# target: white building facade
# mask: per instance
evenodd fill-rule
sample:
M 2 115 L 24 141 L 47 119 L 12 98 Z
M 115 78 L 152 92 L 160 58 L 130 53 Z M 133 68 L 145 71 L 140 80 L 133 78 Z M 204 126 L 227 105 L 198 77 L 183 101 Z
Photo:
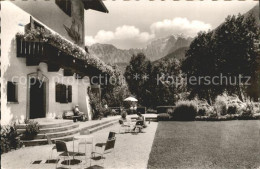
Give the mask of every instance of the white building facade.
M 31 41 L 26 42 L 17 38 L 17 33 L 23 34 L 27 34 L 27 29 L 31 30 L 38 26 L 45 28 L 62 38 L 64 37 L 68 42 L 77 46 L 84 50 L 84 13 L 85 9 L 91 9 L 98 10 L 102 12 L 108 12 L 103 3 L 98 0 L 89 1 L 79 0 L 67 0 L 63 1 L 55 0 L 49 1 L 29 1 L 22 4 L 7 1 L 1 2 L 1 72 L 1 124 L 4 125 L 13 122 L 22 122 L 26 119 L 62 117 L 64 111 L 72 110 L 75 105 L 79 105 L 80 110 L 86 114 L 89 120 L 91 117 L 91 109 L 89 103 L 88 91 L 91 87 L 90 82 L 90 78 L 92 69 L 84 69 L 77 70 L 77 63 L 81 61 L 70 56 L 56 46 L 53 51 L 58 51 L 58 53 L 52 53 L 45 49 L 46 43 Z M 68 57 L 68 60 L 72 63 L 61 63 L 63 60 L 61 53 Z M 33 57 L 37 56 L 35 52 L 45 53 L 36 61 Z M 37 9 L 41 10 L 35 17 L 33 13 L 37 13 Z M 87 72 L 84 74 L 79 74 L 83 72 Z M 85 65 L 87 68 L 89 65 Z

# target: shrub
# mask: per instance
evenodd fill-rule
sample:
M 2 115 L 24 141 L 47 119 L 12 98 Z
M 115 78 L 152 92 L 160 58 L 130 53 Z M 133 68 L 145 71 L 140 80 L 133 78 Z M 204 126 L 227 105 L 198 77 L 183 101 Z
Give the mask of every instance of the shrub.
M 222 96 L 217 96 L 217 97 L 215 101 L 215 105 L 214 105 L 216 110 L 218 114 L 222 115 L 222 116 L 227 114 L 227 107 L 228 99 L 226 95 L 220 95 Z
M 205 107 L 200 107 L 198 110 L 197 115 L 200 116 L 205 116 L 207 113 L 207 108 Z
M 18 133 L 15 124 L 10 126 L 1 126 L 1 154 L 5 153 L 11 150 L 12 149 L 16 149 L 21 147 L 22 145 L 21 141 L 20 143 L 20 138 Z
M 253 104 L 254 106 L 254 113 L 260 113 L 260 103 L 255 103 Z
M 39 126 L 38 122 L 36 122 L 32 120 L 31 120 L 26 124 L 26 128 L 24 133 L 23 134 L 23 139 L 27 140 L 31 140 L 32 139 L 38 134 L 40 130 L 39 131 Z
M 190 120 L 194 120 L 197 113 L 197 106 L 195 101 L 181 101 L 176 104 L 176 107 L 173 114 L 173 120 L 179 120 L 183 121 Z
M 157 115 L 157 120 L 160 121 L 169 121 L 170 119 L 170 115 L 166 113 L 162 113 Z
M 92 113 L 93 119 L 101 119 L 104 115 L 106 110 L 104 110 L 106 109 L 102 107 L 102 104 L 100 100 L 99 96 L 94 93 L 92 93 L 89 89 L 88 93 L 90 98 L 90 105 L 92 109 Z
M 169 109 L 170 109 L 174 110 L 175 108 L 175 106 L 157 106 L 157 114 L 163 113 L 167 113 Z
M 240 119 L 253 119 L 254 113 L 254 105 L 252 103 L 248 102 L 247 104 L 246 102 L 246 107 L 245 107 L 240 111 L 242 111 L 240 117 Z
M 238 113 L 238 105 L 234 103 L 235 104 L 232 104 L 228 105 L 227 114 L 231 115 L 234 114 Z
M 112 109 L 110 109 L 110 115 L 113 116 L 117 115 L 117 114 L 116 110 Z
M 104 117 L 108 117 L 108 116 L 112 115 L 112 110 L 108 108 L 104 108 Z

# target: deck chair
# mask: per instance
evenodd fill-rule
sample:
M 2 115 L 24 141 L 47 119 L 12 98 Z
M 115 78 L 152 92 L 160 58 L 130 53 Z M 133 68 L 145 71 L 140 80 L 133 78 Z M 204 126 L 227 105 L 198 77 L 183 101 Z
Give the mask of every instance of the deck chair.
M 46 134 L 45 135 L 45 136 L 49 145 L 53 145 L 50 135 Z M 53 159 L 52 158 L 53 150 L 56 149 L 56 145 L 54 145 L 51 150 L 51 154 L 49 160 Z
M 57 156 L 60 157 L 64 157 L 64 161 L 62 162 L 67 162 L 65 163 L 69 165 L 70 168 L 71 162 L 76 163 L 78 162 L 79 163 L 82 161 L 74 159 L 74 156 L 77 155 L 77 153 L 68 151 L 66 144 L 64 141 L 58 141 L 58 139 L 55 143 L 56 145 L 56 149 L 58 153 L 61 153 Z M 69 159 L 65 161 L 66 156 Z M 56 169 L 58 164 L 58 162 L 56 165 Z M 72 157 L 73 155 L 73 158 L 70 157 Z M 61 161 L 60 159 L 59 161 Z
M 105 155 L 109 153 L 114 152 L 114 159 L 115 159 L 115 151 L 114 151 L 115 145 L 116 137 L 113 137 L 113 138 L 106 140 L 108 141 L 104 144 L 100 143 L 96 143 L 99 144 L 101 144 L 98 146 L 96 146 L 95 145 L 95 150 L 91 153 L 93 158 L 95 158 L 95 154 L 99 154 L 101 157 L 102 160 L 103 158 L 103 167 L 104 165 L 104 158 L 105 160 L 104 155 Z M 99 147 L 98 151 L 96 148 Z M 100 145 L 102 144 L 102 146 L 100 146 Z

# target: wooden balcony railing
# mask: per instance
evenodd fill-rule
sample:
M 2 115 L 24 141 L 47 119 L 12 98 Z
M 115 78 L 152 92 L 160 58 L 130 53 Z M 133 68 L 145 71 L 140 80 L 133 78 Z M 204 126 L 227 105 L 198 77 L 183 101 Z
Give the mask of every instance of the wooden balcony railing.
M 24 40 L 18 37 L 16 37 L 17 49 L 17 57 L 26 58 L 26 65 L 29 66 L 35 66 L 39 65 L 40 62 L 44 62 L 48 64 L 48 71 L 57 71 L 61 68 L 65 69 L 64 74 L 66 76 L 70 76 L 74 74 L 75 73 L 80 75 L 80 77 L 89 76 L 95 76 L 101 73 L 101 71 L 93 66 L 87 64 L 86 60 L 79 59 L 72 56 L 62 51 L 58 48 L 53 45 L 50 44 L 45 42 L 29 41 Z

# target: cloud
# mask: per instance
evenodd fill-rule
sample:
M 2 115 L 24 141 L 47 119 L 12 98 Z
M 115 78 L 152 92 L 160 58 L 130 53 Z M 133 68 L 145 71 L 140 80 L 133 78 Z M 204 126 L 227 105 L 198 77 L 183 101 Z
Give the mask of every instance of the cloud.
M 112 44 L 119 48 L 125 49 L 134 48 L 141 48 L 146 46 L 148 42 L 155 38 L 165 37 L 174 34 L 182 34 L 193 37 L 200 31 L 206 31 L 212 28 L 212 26 L 201 21 L 195 20 L 190 21 L 186 18 L 177 17 L 171 20 L 167 19 L 150 24 L 150 32 L 142 32 L 134 26 L 124 25 L 118 27 L 113 31 L 108 31 L 102 30 L 98 31 L 95 36 L 86 36 L 85 41 L 86 45 L 91 45 L 95 43 L 105 43 Z
M 178 17 L 171 20 L 170 19 L 166 19 L 162 21 L 156 22 L 152 24 L 151 23 L 150 30 L 151 28 L 151 33 L 156 35 L 156 37 L 160 37 L 165 36 L 172 34 L 184 34 L 188 36 L 194 36 L 200 31 L 206 31 L 212 28 L 212 26 L 201 21 L 195 20 L 190 21 L 186 18 L 182 18 Z
M 154 35 L 150 34 L 147 32 L 142 32 L 137 28 L 135 26 L 123 25 L 124 26 L 117 27 L 114 32 L 110 31 L 101 30 L 94 36 L 96 37 L 91 36 L 87 36 L 85 37 L 85 41 L 86 45 L 91 45 L 95 43 L 109 43 L 113 42 L 117 44 L 130 42 L 128 43 L 139 45 L 143 43 L 147 43 L 150 40 L 154 38 Z M 123 48 L 128 47 L 127 45 L 121 44 L 122 49 Z

